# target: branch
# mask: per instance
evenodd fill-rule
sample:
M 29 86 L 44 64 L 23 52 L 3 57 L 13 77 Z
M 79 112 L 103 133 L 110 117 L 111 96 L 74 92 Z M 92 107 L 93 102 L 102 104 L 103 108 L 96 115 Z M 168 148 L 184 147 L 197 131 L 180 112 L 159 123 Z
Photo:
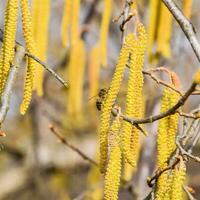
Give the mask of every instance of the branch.
M 48 66 L 47 65 L 47 64 L 42 61 L 34 55 L 31 54 L 27 52 L 24 54 L 26 55 L 34 60 L 44 67 L 47 71 L 57 79 L 61 84 L 67 88 L 69 88 L 69 86 L 68 82 L 64 81 L 55 71 Z
M 132 125 L 139 124 L 151 123 L 155 121 L 159 120 L 170 115 L 175 114 L 175 113 L 179 107 L 180 108 L 183 105 L 191 94 L 192 94 L 196 87 L 196 83 L 192 83 L 192 84 L 188 90 L 185 93 L 179 100 L 176 104 L 169 109 L 167 111 L 157 115 L 144 118 L 140 119 L 137 119 L 131 118 L 125 115 L 121 115 L 122 119 L 132 124 Z M 115 117 L 118 113 L 117 111 L 114 107 L 112 110 L 112 113 Z
M 200 63 L 200 45 L 196 37 L 196 32 L 193 26 L 190 21 L 186 18 L 178 7 L 173 0 L 162 0 L 163 2 L 172 14 L 180 26 L 187 38 L 190 43 L 197 58 Z
M 24 56 L 25 52 L 24 48 L 23 48 L 19 46 L 16 50 L 15 59 L 14 57 L 14 62 L 11 66 L 7 81 L 1 98 L 0 116 L 0 125 L 2 124 L 6 117 L 7 113 L 9 109 L 10 102 L 10 98 L 12 91 L 12 89 L 18 69 L 22 60 Z
M 55 128 L 53 125 L 49 125 L 49 128 L 54 135 L 59 139 L 59 141 L 65 145 L 78 154 L 85 160 L 90 161 L 88 162 L 92 164 L 97 167 L 98 167 L 98 165 L 95 161 L 90 158 L 84 153 L 76 147 L 68 142 Z

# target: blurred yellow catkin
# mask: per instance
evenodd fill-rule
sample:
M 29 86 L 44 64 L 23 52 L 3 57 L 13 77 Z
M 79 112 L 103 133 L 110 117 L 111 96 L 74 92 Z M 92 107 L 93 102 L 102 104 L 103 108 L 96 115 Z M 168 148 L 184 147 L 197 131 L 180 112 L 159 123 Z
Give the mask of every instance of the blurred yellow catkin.
M 70 117 L 73 117 L 73 121 L 75 121 L 75 119 L 81 118 L 82 111 L 83 93 L 84 76 L 85 68 L 85 48 L 84 41 L 80 39 L 72 46 L 72 48 L 70 52 L 70 60 L 68 73 L 68 77 L 70 84 L 70 88 L 68 91 L 68 95 L 67 110 Z
M 172 32 L 172 23 L 173 17 L 172 15 L 166 6 L 161 2 L 159 19 L 157 41 L 157 49 L 158 53 L 167 58 L 170 58 L 171 54 L 171 48 L 170 43 Z
M 171 54 L 171 48 L 170 43 L 172 32 L 172 20 L 173 18 L 171 14 L 166 7 L 162 2 L 163 1 L 155 0 L 151 0 L 150 3 L 150 15 L 149 28 L 148 33 L 149 31 L 148 44 L 148 54 L 150 61 L 154 62 L 158 62 L 158 56 L 162 55 L 162 56 L 166 58 L 170 58 Z
M 104 67 L 108 66 L 107 65 L 107 47 L 109 31 L 109 26 L 111 17 L 112 9 L 112 0 L 104 0 L 104 6 L 102 20 L 100 30 L 100 51 L 101 65 Z
M 74 45 L 79 37 L 80 33 L 79 32 L 79 23 L 80 7 L 80 0 L 73 0 L 72 3 L 72 8 L 71 25 L 70 36 L 71 40 L 70 41 L 72 46 Z
M 120 129 L 120 121 L 117 116 L 117 118 L 114 120 L 109 132 L 109 140 L 110 152 L 108 164 L 106 171 L 105 177 L 104 192 L 104 199 L 107 200 L 117 200 L 118 198 L 118 192 L 120 183 L 121 169 L 121 158 L 120 139 L 119 133 Z
M 97 95 L 99 87 L 99 80 L 100 66 L 100 62 L 99 53 L 100 49 L 98 44 L 91 49 L 89 56 L 88 66 L 89 82 L 89 97 L 93 97 L 93 96 Z
M 193 0 L 183 0 L 183 12 L 185 16 L 189 19 L 191 18 L 192 6 Z
M 150 13 L 148 29 L 148 41 L 147 50 L 149 58 L 151 59 L 153 49 L 155 40 L 156 40 L 156 33 L 158 22 L 159 8 L 158 10 L 159 6 L 159 0 L 150 0 Z
M 62 43 L 64 47 L 68 47 L 66 46 L 69 45 L 69 29 L 71 21 L 71 17 L 72 5 L 72 0 L 65 0 L 65 4 L 64 7 L 62 20 L 61 31 L 61 37 Z
M 111 82 L 109 90 L 105 100 L 102 105 L 101 122 L 99 133 L 100 139 L 100 170 L 103 174 L 105 171 L 105 167 L 107 159 L 108 145 L 108 134 L 110 123 L 110 118 L 112 107 L 119 91 L 120 87 L 123 77 L 126 66 L 129 56 L 131 46 L 133 38 L 133 34 L 129 34 L 126 39 L 120 52 L 115 72 Z
M 22 15 L 22 20 L 23 32 L 25 40 L 26 46 L 27 51 L 32 54 L 37 56 L 35 42 L 33 36 L 32 18 L 31 17 L 29 5 L 29 1 L 27 0 L 20 0 L 21 9 Z M 28 58 L 27 67 L 27 72 L 25 82 L 24 94 L 22 103 L 20 107 L 20 110 L 21 114 L 25 114 L 26 110 L 27 110 L 31 100 L 32 93 L 34 82 L 35 74 L 35 70 L 36 66 L 39 67 L 39 65 L 37 62 L 30 58 Z
M 4 34 L 2 50 L 0 61 L 0 96 L 2 95 L 3 91 L 8 75 L 10 69 L 10 65 L 13 63 L 14 55 L 15 49 L 14 51 L 15 45 L 16 29 L 17 25 L 18 7 L 18 0 L 8 0 L 7 3 L 5 16 L 4 29 Z
M 43 0 L 42 2 L 39 0 L 33 0 L 32 2 L 32 6 L 33 26 L 33 30 L 34 38 L 36 43 L 37 49 L 37 54 L 40 59 L 45 62 L 47 58 L 48 38 L 48 27 L 50 15 L 50 0 Z M 42 66 L 38 66 L 36 69 L 35 79 L 35 83 L 34 88 L 39 96 L 42 96 L 43 94 L 43 76 L 44 70 Z

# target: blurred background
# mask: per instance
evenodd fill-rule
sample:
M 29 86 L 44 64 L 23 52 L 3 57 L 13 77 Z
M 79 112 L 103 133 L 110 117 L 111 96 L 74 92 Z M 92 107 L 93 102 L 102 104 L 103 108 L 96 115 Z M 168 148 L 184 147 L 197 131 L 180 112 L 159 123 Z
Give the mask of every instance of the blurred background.
M 58 141 L 57 137 L 50 131 L 49 126 L 53 125 L 66 139 L 70 143 L 74 145 L 89 157 L 98 161 L 98 142 L 99 112 L 96 108 L 96 101 L 98 97 L 98 90 L 104 88 L 108 88 L 115 68 L 121 44 L 120 20 L 116 22 L 112 21 L 117 18 L 124 9 L 125 0 L 116 0 L 112 2 L 112 13 L 110 21 L 107 48 L 107 67 L 99 69 L 99 77 L 96 91 L 91 92 L 91 56 L 92 49 L 98 43 L 102 17 L 104 10 L 104 2 L 99 0 L 82 0 L 79 19 L 80 36 L 84 42 L 85 50 L 85 67 L 83 72 L 81 104 L 81 113 L 69 115 L 69 104 L 68 97 L 70 92 L 64 88 L 50 73 L 44 72 L 44 94 L 40 98 L 34 92 L 30 108 L 25 116 L 20 115 L 19 109 L 23 94 L 24 65 L 20 68 L 12 95 L 10 108 L 2 129 L 6 134 L 6 138 L 1 138 L 0 145 L 0 184 L 1 188 L 0 199 L 5 200 L 17 199 L 21 200 L 32 199 L 64 200 L 71 199 L 102 199 L 98 196 L 102 191 L 102 178 L 93 165 L 85 160 L 65 145 Z M 148 69 L 153 67 L 164 66 L 169 69 L 175 71 L 180 79 L 182 92 L 190 86 L 194 72 L 198 69 L 199 64 L 189 43 L 177 23 L 173 19 L 172 34 L 170 41 L 171 54 L 168 58 L 160 54 L 153 63 L 146 54 L 144 69 Z M 144 126 L 150 135 L 142 140 L 138 169 L 134 172 L 129 184 L 121 188 L 119 199 L 143 199 L 151 190 L 146 183 L 147 177 L 152 175 L 155 169 L 156 157 L 156 144 L 157 122 Z M 61 30 L 64 7 L 64 0 L 51 0 L 50 18 L 48 32 L 47 64 L 66 80 L 76 79 L 76 76 L 69 78 L 67 70 L 70 58 L 70 47 L 62 44 Z M 145 117 L 159 113 L 161 96 L 163 87 L 159 85 L 149 77 L 144 76 Z M 200 176 L 198 163 L 190 161 L 188 165 L 188 175 L 187 179 L 188 185 L 194 189 L 196 198 L 200 200 Z M 150 0 L 137 1 L 137 9 L 139 18 L 148 30 L 150 19 Z M 200 1 L 193 0 L 190 19 L 196 29 L 198 38 L 200 38 Z M 189 99 L 183 109 L 186 113 L 198 107 L 200 98 L 196 95 Z M 0 28 L 3 29 L 6 0 L 0 0 Z M 17 40 L 24 45 L 21 20 L 21 14 L 19 13 Z M 124 82 L 119 95 L 119 104 L 123 106 L 125 100 L 126 88 Z M 134 20 L 126 26 L 126 32 L 134 31 Z M 167 80 L 163 72 L 156 74 L 160 79 Z M 199 144 L 195 149 L 194 154 L 200 154 Z M 180 119 L 180 133 L 183 125 L 183 119 Z M 176 0 L 177 4 L 182 8 L 182 1 Z M 187 124 L 192 123 L 188 119 Z

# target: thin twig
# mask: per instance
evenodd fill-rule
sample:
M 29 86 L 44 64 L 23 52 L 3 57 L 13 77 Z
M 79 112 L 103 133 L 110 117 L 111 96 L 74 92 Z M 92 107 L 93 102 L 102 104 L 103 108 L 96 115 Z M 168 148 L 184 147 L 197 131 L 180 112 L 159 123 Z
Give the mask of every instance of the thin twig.
M 170 115 L 171 115 L 175 114 L 178 109 L 185 103 L 188 98 L 192 93 L 195 89 L 197 84 L 193 83 L 192 84 L 188 90 L 185 93 L 174 106 L 173 106 L 165 112 L 161 113 L 157 115 L 144 118 L 140 119 L 137 119 L 131 118 L 127 116 L 122 114 L 121 116 L 123 119 L 124 120 L 132 124 L 132 125 L 136 124 L 140 124 L 151 123 L 155 121 L 159 120 Z M 117 112 L 115 108 L 112 109 L 112 113 L 115 117 L 117 114 Z
M 187 186 L 183 186 L 183 188 L 187 195 L 189 199 L 190 200 L 196 200 L 198 199 L 194 198 L 190 191 L 189 191 Z
M 65 145 L 75 152 L 85 160 L 86 160 L 90 163 L 96 166 L 97 168 L 98 166 L 98 165 L 94 160 L 90 158 L 84 153 L 79 149 L 73 145 L 68 142 L 61 134 L 61 132 L 60 134 L 53 125 L 49 125 L 49 128 L 54 135 L 59 139 L 61 143 Z
M 69 86 L 68 82 L 64 81 L 57 73 L 48 66 L 47 65 L 47 64 L 42 61 L 34 55 L 31 54 L 27 52 L 25 54 L 29 57 L 36 61 L 37 62 L 41 65 L 52 75 L 64 86 L 67 88 L 69 88 Z

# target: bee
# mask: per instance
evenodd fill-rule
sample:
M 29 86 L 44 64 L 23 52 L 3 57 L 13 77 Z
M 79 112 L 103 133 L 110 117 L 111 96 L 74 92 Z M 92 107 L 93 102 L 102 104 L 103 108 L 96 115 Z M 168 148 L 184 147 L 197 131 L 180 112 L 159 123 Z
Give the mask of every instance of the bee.
M 108 92 L 108 89 L 104 88 L 102 90 L 101 88 L 98 94 L 98 97 L 96 101 L 96 106 L 99 111 L 101 111 L 102 107 L 102 104 L 105 99 Z

